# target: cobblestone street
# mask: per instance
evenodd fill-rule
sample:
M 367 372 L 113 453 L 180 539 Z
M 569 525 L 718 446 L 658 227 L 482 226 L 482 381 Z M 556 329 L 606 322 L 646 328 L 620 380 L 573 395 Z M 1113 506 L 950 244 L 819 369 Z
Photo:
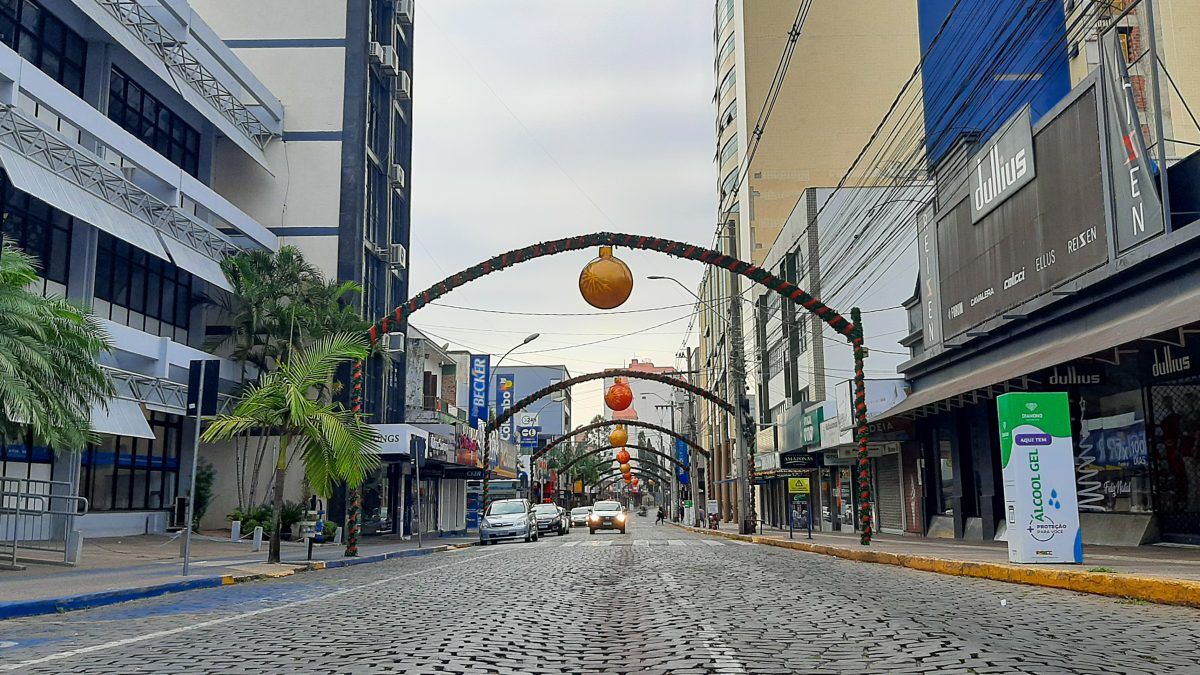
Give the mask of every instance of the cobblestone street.
M 0 670 L 28 673 L 112 673 L 117 672 L 290 673 L 773 673 L 1028 672 L 1033 673 L 1200 672 L 1195 660 L 1195 609 L 1143 604 L 861 563 L 694 535 L 638 518 L 627 535 L 576 529 L 566 537 L 487 547 L 180 594 L 56 616 L 0 622 Z

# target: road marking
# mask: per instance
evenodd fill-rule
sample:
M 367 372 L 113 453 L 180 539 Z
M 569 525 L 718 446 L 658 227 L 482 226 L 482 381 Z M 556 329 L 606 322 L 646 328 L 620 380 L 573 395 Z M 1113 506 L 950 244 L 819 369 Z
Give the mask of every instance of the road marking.
M 647 547 L 651 545 L 649 540 L 636 540 L 632 543 L 636 546 L 643 546 Z
M 711 540 L 702 540 L 702 543 L 709 546 L 723 546 L 725 543 L 717 541 Z
M 498 551 L 421 570 L 382 579 L 352 587 L 336 590 L 313 597 L 282 604 L 277 606 L 245 612 L 176 628 L 157 631 L 136 636 L 66 651 L 17 663 L 0 664 L 0 671 L 14 671 L 32 666 L 61 660 L 81 655 L 114 649 L 128 645 L 228 623 L 319 601 L 430 572 L 473 562 L 502 554 Z
M 673 546 L 686 546 L 687 542 L 683 540 L 676 540 L 672 539 L 667 541 L 668 545 Z
M 582 542 L 576 541 L 569 541 L 561 544 L 562 547 L 572 547 L 577 545 Z
M 591 542 L 591 547 L 600 547 L 607 546 L 611 545 L 612 541 L 603 540 Z

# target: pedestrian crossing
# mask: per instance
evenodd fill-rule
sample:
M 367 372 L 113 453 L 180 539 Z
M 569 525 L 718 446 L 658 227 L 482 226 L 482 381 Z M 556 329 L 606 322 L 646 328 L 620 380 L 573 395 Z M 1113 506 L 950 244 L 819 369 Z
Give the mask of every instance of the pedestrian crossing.
M 588 547 L 627 546 L 641 547 L 662 546 L 680 547 L 685 546 L 705 546 L 712 547 L 730 545 L 751 545 L 750 543 L 736 540 L 721 541 L 706 539 L 688 539 L 634 540 L 611 538 L 605 538 L 596 540 L 578 541 L 567 541 L 557 544 L 562 547 Z

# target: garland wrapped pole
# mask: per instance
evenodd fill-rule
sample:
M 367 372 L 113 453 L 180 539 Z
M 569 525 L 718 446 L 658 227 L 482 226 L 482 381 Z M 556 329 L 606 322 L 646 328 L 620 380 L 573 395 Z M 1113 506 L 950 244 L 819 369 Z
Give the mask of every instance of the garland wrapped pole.
M 867 409 L 865 399 L 865 379 L 864 362 L 867 352 L 864 343 L 860 309 L 856 307 L 851 309 L 851 320 L 854 326 L 854 333 L 850 336 L 854 359 L 854 401 L 856 425 L 856 438 L 858 445 L 858 475 L 860 491 L 860 505 L 861 545 L 870 546 L 873 531 L 872 522 L 872 499 L 869 466 Z
M 361 495 L 360 486 L 349 486 L 349 502 L 346 512 L 346 544 L 344 557 L 357 557 L 360 523 Z M 363 361 L 357 359 L 352 366 L 351 411 L 357 415 L 362 413 L 363 389 Z M 375 332 L 372 327 L 371 334 L 373 345 Z

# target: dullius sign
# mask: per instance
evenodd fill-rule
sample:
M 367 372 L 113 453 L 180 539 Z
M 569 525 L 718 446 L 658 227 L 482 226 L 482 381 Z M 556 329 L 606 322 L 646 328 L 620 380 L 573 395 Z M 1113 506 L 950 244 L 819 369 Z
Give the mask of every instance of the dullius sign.
M 1045 393 L 1007 393 L 997 398 L 1009 560 L 1018 563 L 1083 563 L 1082 541 L 1078 511 L 1073 443 L 1069 405 L 1066 392 Z

